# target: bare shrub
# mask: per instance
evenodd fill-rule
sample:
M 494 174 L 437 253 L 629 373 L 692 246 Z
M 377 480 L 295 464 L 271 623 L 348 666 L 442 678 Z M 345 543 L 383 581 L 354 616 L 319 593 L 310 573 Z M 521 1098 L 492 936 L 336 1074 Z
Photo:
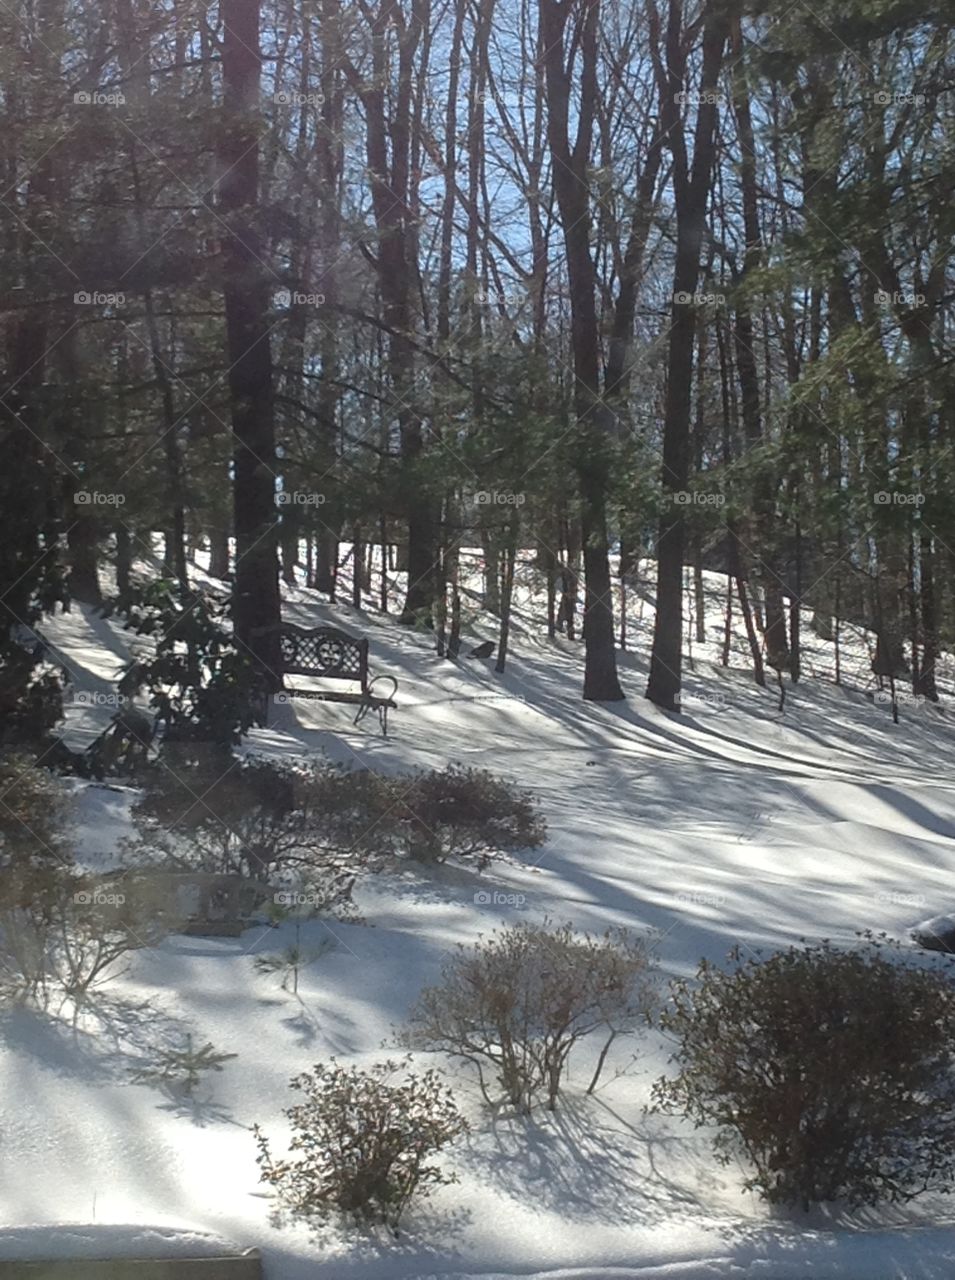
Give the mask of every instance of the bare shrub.
M 393 816 L 399 827 L 401 852 L 421 862 L 443 862 L 450 857 L 475 858 L 484 867 L 494 853 L 540 847 L 546 839 L 546 824 L 530 792 L 520 790 L 511 783 L 485 770 L 450 764 L 443 769 L 417 773 L 410 778 L 398 776 L 388 780 L 393 806 Z
M 34 875 L 42 876 L 50 869 L 70 862 L 70 854 L 65 834 L 70 808 L 69 795 L 62 781 L 35 765 L 27 755 L 3 750 L 0 755 L 0 884 L 7 886 L 28 880 Z
M 588 1093 L 596 1087 L 610 1046 L 619 1035 L 631 1032 L 646 1021 L 654 1005 L 653 962 L 647 941 L 624 930 L 609 930 L 599 939 L 575 932 L 571 924 L 523 923 L 501 929 L 470 947 L 462 947 L 443 969 L 441 984 L 423 990 L 399 1039 L 408 1047 L 447 1052 L 475 1064 L 485 1098 L 491 1102 L 484 1071 L 491 1067 L 508 1102 L 528 1113 L 537 1094 L 543 1091 L 549 1109 L 554 1110 L 570 1053 L 580 1041 L 598 1030 L 606 1037 Z
M 94 989 L 118 975 L 121 961 L 133 950 L 157 944 L 168 932 L 172 922 L 154 907 L 150 899 L 137 893 L 135 883 L 119 876 L 109 881 L 89 879 L 68 866 L 49 868 L 45 876 L 32 878 L 28 889 L 0 900 L 0 995 L 9 1000 L 32 1003 L 47 1009 L 55 996 L 79 1011 Z
M 293 1079 L 290 1086 L 304 1095 L 302 1103 L 285 1110 L 294 1132 L 289 1146 L 298 1158 L 274 1160 L 267 1137 L 255 1126 L 261 1179 L 274 1187 L 283 1205 L 298 1219 L 322 1219 L 336 1211 L 360 1220 L 385 1222 L 396 1233 L 402 1213 L 414 1195 L 426 1196 L 435 1187 L 456 1181 L 454 1174 L 445 1174 L 431 1159 L 468 1129 L 436 1071 L 394 1079 L 402 1064 L 390 1060 L 365 1070 L 343 1067 L 333 1060 Z
M 660 1080 L 654 1088 L 658 1108 L 682 1113 L 699 1125 L 716 1125 L 716 1154 L 725 1164 L 741 1152 L 756 1169 L 745 1185 L 770 1202 L 803 1206 L 841 1199 L 853 1205 L 905 1200 L 927 1189 L 950 1190 L 955 1170 L 955 983 L 947 972 L 890 958 L 882 944 L 874 942 L 843 952 L 825 943 L 740 961 L 738 949 L 730 954 L 737 966 L 728 972 L 702 961 L 693 984 L 677 981 L 661 1026 L 676 1037 L 678 1076 Z
M 367 845 L 359 839 L 368 822 L 361 813 L 365 790 L 364 780 L 324 760 L 291 766 L 255 758 L 241 760 L 226 752 L 187 744 L 178 748 L 152 770 L 142 796 L 132 812 L 139 839 L 134 851 L 140 860 L 181 870 L 237 875 L 272 885 L 307 884 L 328 911 L 347 908 L 356 873 L 368 865 Z

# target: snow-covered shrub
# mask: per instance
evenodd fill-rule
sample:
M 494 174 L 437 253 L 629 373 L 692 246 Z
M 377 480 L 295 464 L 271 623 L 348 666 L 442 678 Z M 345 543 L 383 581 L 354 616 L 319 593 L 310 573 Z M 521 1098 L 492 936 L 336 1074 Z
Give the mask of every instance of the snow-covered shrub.
M 533 796 L 486 770 L 450 764 L 443 769 L 390 778 L 384 783 L 392 793 L 391 818 L 398 823 L 401 851 L 411 858 L 428 863 L 442 862 L 451 857 L 473 857 L 484 867 L 492 853 L 539 847 L 546 839 L 546 822 L 538 810 Z
M 840 1199 L 854 1205 L 906 1199 L 926 1189 L 951 1189 L 955 1170 L 955 984 L 948 973 L 892 958 L 878 942 L 842 952 L 825 943 L 741 961 L 738 950 L 730 954 L 737 966 L 728 972 L 702 961 L 694 984 L 678 981 L 661 1023 L 676 1038 L 679 1075 L 658 1081 L 654 1092 L 659 1108 L 683 1113 L 698 1125 L 716 1125 L 716 1152 L 724 1164 L 741 1152 L 757 1171 L 746 1183 L 769 1202 L 803 1206 Z
M 335 1059 L 293 1079 L 290 1086 L 303 1094 L 303 1101 L 285 1111 L 294 1132 L 289 1147 L 297 1155 L 274 1160 L 267 1137 L 255 1126 L 261 1179 L 274 1187 L 283 1206 L 295 1217 L 319 1220 L 337 1211 L 360 1220 L 384 1222 L 396 1232 L 403 1211 L 414 1194 L 425 1196 L 435 1187 L 457 1181 L 432 1162 L 434 1155 L 468 1130 L 450 1094 L 435 1071 L 395 1078 L 403 1065 L 390 1060 L 367 1069 L 341 1067 Z
M 530 796 L 486 772 L 451 766 L 444 770 L 408 775 L 387 775 L 339 765 L 322 758 L 293 764 L 256 758 L 240 760 L 227 750 L 191 743 L 164 749 L 165 759 L 148 770 L 142 796 L 133 809 L 141 858 L 181 869 L 242 875 L 283 888 L 306 888 L 327 911 L 348 905 L 355 874 L 378 868 L 390 857 L 412 857 L 442 862 L 449 856 L 476 856 L 483 861 L 493 852 L 542 844 L 546 827 Z
M 499 930 L 469 947 L 462 946 L 444 968 L 440 984 L 423 990 L 399 1039 L 408 1047 L 447 1052 L 475 1064 L 485 1098 L 491 1102 L 484 1071 L 491 1068 L 507 1100 L 523 1111 L 530 1111 L 534 1097 L 543 1091 L 549 1109 L 554 1110 L 570 1052 L 585 1037 L 597 1031 L 605 1038 L 588 1091 L 595 1089 L 611 1042 L 647 1022 L 654 1005 L 653 959 L 646 939 L 616 928 L 597 938 L 575 931 L 570 924 L 522 923 Z

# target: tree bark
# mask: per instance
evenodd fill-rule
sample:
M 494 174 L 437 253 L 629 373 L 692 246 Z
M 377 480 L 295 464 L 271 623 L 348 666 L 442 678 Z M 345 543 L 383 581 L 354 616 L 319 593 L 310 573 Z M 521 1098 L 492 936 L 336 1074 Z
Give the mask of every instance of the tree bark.
M 269 281 L 263 266 L 263 240 L 256 226 L 260 196 L 258 128 L 261 70 L 258 0 L 222 0 L 223 134 L 218 153 L 223 172 L 219 184 L 219 211 L 228 230 L 223 243 L 228 372 L 233 440 L 233 485 L 236 556 L 233 596 L 233 620 L 236 640 L 250 654 L 269 689 L 282 687 L 277 637 L 262 632 L 281 623 L 275 495 L 276 457 L 272 389 L 272 363 L 269 334 Z
M 562 226 L 571 300 L 571 328 L 574 363 L 576 430 L 573 450 L 580 494 L 585 596 L 583 632 L 585 647 L 584 700 L 618 701 L 624 699 L 617 674 L 607 516 L 612 414 L 601 395 L 599 356 L 599 331 L 595 299 L 596 273 L 590 245 L 591 216 L 588 171 L 598 90 L 596 73 L 599 0 L 585 0 L 570 42 L 571 63 L 579 46 L 581 62 L 575 143 L 570 143 L 571 81 L 566 45 L 568 9 L 556 0 L 541 0 L 540 9 L 548 108 L 548 141 L 552 158 L 554 187 Z
M 716 88 L 726 36 L 722 14 L 709 3 L 704 16 L 700 93 L 691 170 L 687 161 L 683 120 L 676 104 L 685 87 L 686 49 L 679 0 L 670 0 L 666 39 L 666 67 L 659 51 L 660 30 L 654 0 L 650 0 L 651 38 L 661 104 L 661 120 L 673 158 L 673 177 L 677 225 L 677 241 L 667 367 L 662 480 L 666 506 L 661 519 L 657 546 L 658 572 L 656 611 L 647 697 L 662 709 L 677 710 L 682 680 L 683 596 L 683 570 L 686 533 L 682 505 L 673 502 L 674 494 L 687 490 L 688 478 L 690 416 L 695 319 L 692 297 L 697 291 L 706 206 L 715 152 Z

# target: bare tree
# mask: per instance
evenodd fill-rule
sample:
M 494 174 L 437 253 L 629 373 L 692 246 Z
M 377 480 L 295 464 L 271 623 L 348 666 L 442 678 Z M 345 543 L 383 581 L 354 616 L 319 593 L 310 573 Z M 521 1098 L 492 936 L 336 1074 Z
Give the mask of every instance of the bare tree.
M 686 489 L 689 478 L 689 455 L 695 316 L 694 299 L 699 287 L 701 248 L 714 159 L 718 96 L 717 87 L 726 37 L 725 17 L 713 0 L 707 0 L 702 17 L 702 60 L 691 161 L 686 146 L 687 117 L 680 107 L 692 97 L 686 90 L 688 47 L 682 0 L 669 0 L 665 32 L 654 0 L 648 0 L 651 49 L 661 106 L 661 122 L 671 154 L 677 238 L 668 349 L 662 475 L 664 506 L 660 524 L 657 549 L 658 572 L 657 603 L 647 698 L 665 709 L 676 710 L 682 681 L 683 581 L 686 536 L 683 504 L 672 500 Z
M 553 180 L 563 233 L 570 292 L 576 428 L 573 451 L 580 493 L 585 577 L 584 639 L 585 643 L 584 699 L 614 701 L 624 698 L 617 676 L 607 518 L 607 494 L 611 461 L 612 413 L 601 395 L 599 330 L 595 295 L 596 275 L 590 244 L 591 219 L 588 174 L 598 93 L 597 72 L 597 37 L 600 0 L 583 0 L 573 9 L 559 0 L 540 0 L 540 10 L 547 107 L 547 133 L 553 168 Z M 572 111 L 572 73 L 579 60 L 579 100 Z M 570 139 L 572 113 L 577 125 L 574 140 Z

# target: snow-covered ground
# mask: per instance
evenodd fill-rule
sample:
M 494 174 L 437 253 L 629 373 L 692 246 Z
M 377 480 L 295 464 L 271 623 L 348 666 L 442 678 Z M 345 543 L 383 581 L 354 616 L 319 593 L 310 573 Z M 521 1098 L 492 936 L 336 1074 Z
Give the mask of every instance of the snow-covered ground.
M 932 1198 L 900 1211 L 774 1215 L 741 1191 L 742 1169 L 715 1164 L 706 1133 L 644 1111 L 651 1083 L 666 1067 L 668 1046 L 655 1034 L 621 1045 L 595 1098 L 582 1095 L 593 1063 L 581 1052 L 562 1111 L 527 1121 L 487 1115 L 468 1070 L 449 1067 L 456 1094 L 474 1122 L 473 1135 L 447 1155 L 461 1179 L 409 1214 L 400 1240 L 271 1225 L 268 1189 L 259 1183 L 250 1126 L 257 1122 L 281 1144 L 289 1078 L 329 1055 L 362 1064 L 390 1055 L 387 1042 L 421 987 L 434 980 L 447 951 L 506 920 L 550 916 L 598 932 L 613 924 L 655 930 L 664 975 L 691 974 L 701 956 L 721 959 L 732 945 L 771 947 L 804 938 L 848 939 L 865 927 L 901 936 L 916 920 L 955 909 L 955 736 L 950 702 L 904 706 L 899 726 L 872 696 L 863 636 L 847 635 L 843 688 L 830 683 L 833 650 L 807 630 L 806 674 L 778 715 L 776 690 L 755 687 L 737 634 L 731 668 L 718 666 L 725 581 L 708 574 L 708 644 L 694 647 L 684 716 L 663 715 L 642 698 L 653 607 L 633 592 L 629 652 L 619 655 L 628 702 L 601 706 L 582 703 L 580 643 L 545 638 L 540 582 L 524 567 L 507 673 L 497 677 L 487 662 L 438 660 L 428 641 L 374 612 L 328 605 L 306 589 L 288 590 L 286 616 L 307 626 L 328 620 L 370 636 L 373 668 L 401 681 L 389 739 L 352 725 L 348 708 L 301 702 L 277 706 L 270 726 L 249 736 L 251 750 L 289 756 L 315 751 L 392 769 L 457 761 L 489 768 L 537 792 L 551 829 L 546 847 L 478 874 L 452 870 L 370 880 L 358 892 L 363 924 L 309 923 L 304 941 L 332 943 L 302 974 L 297 997 L 254 969 L 252 956 L 280 948 L 282 930 L 251 930 L 235 941 L 173 936 L 156 949 L 137 952 L 129 971 L 106 988 L 98 1023 L 77 1030 L 23 1010 L 0 1016 L 0 1258 L 105 1252 L 104 1243 L 130 1253 L 260 1246 L 268 1280 L 547 1276 L 555 1280 L 821 1276 L 871 1280 L 949 1277 L 955 1268 L 955 1204 Z M 75 693 L 107 694 L 130 643 L 121 626 L 76 609 L 42 627 L 71 670 Z M 129 1080 L 129 1069 L 185 1031 L 236 1057 L 186 1106 Z M 128 829 L 128 789 L 77 784 L 74 832 L 80 857 L 91 865 L 109 858 Z M 110 714 L 108 704 L 90 695 L 69 709 L 68 733 L 80 743 Z M 490 619 L 474 614 L 468 639 L 492 638 Z M 487 905 L 487 889 L 514 897 Z

